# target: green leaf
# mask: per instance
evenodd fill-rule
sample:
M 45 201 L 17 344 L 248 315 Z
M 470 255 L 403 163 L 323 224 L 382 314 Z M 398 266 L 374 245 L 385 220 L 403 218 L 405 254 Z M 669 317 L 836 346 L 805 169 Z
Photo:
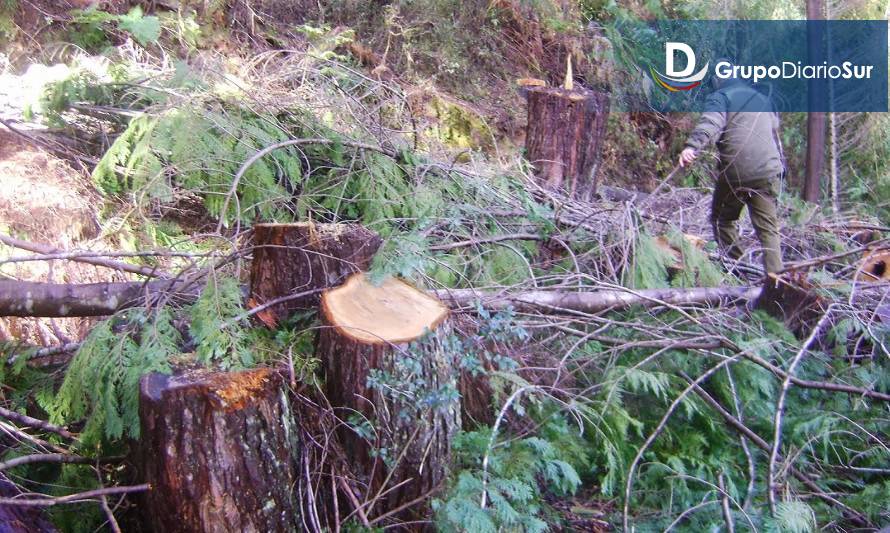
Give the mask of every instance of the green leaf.
M 161 31 L 161 25 L 158 17 L 152 16 L 144 16 L 141 7 L 137 6 L 129 11 L 126 15 L 122 15 L 117 18 L 118 26 L 121 30 L 129 32 L 138 43 L 144 46 L 158 42 Z

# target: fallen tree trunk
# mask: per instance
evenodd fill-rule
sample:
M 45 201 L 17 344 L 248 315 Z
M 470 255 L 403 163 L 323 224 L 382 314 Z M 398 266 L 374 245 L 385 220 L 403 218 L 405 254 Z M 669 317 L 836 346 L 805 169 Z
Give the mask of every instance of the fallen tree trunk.
M 321 317 L 324 325 L 319 332 L 315 351 L 324 368 L 326 396 L 337 414 L 350 424 L 341 426 L 338 437 L 364 487 L 365 501 L 377 500 L 362 510 L 368 516 L 374 511 L 387 512 L 407 506 L 413 508 L 392 517 L 403 520 L 418 519 L 429 515 L 422 502 L 444 481 L 450 463 L 451 441 L 460 427 L 460 407 L 457 392 L 458 363 L 448 347 L 448 309 L 439 301 L 394 277 L 375 288 L 363 274 L 356 274 L 340 287 L 327 291 L 321 298 Z
M 762 289 L 755 287 L 715 287 L 713 288 L 659 289 L 632 290 L 628 289 L 609 289 L 577 292 L 540 290 L 516 292 L 512 294 L 477 291 L 473 289 L 453 289 L 432 291 L 434 295 L 447 303 L 452 307 L 461 307 L 473 305 L 477 300 L 484 307 L 490 309 L 502 309 L 511 307 L 518 311 L 534 311 L 547 314 L 574 313 L 592 313 L 625 308 L 636 305 L 647 307 L 666 304 L 677 306 L 686 305 L 719 306 L 727 305 L 743 300 L 749 300 L 757 297 Z
M 617 288 L 575 292 L 542 290 L 509 292 L 479 291 L 472 289 L 449 289 L 430 291 L 432 295 L 454 308 L 467 307 L 478 301 L 489 309 L 501 309 L 511 306 L 518 310 L 555 314 L 570 312 L 592 313 L 612 309 L 620 309 L 635 305 L 650 306 L 663 304 L 716 306 L 732 304 L 741 300 L 755 299 L 762 290 L 758 287 L 714 287 L 710 288 L 683 288 L 634 290 Z M 173 291 L 180 302 L 194 300 L 198 294 L 198 287 L 181 292 L 180 285 L 165 281 L 142 283 L 55 284 L 50 283 L 0 281 L 0 316 L 17 316 L 22 317 L 103 316 L 140 304 L 145 297 Z
M 147 495 L 147 517 L 154 531 L 177 532 L 260 531 L 293 531 L 298 527 L 297 512 L 292 489 L 296 481 L 293 455 L 296 451 L 295 432 L 286 389 L 279 375 L 271 369 L 263 368 L 242 372 L 224 372 L 190 371 L 174 377 L 151 373 L 142 379 L 140 390 L 140 416 L 143 439 L 141 443 L 142 470 L 151 488 Z
M 260 318 L 269 326 L 273 326 L 297 311 L 315 309 L 318 303 L 320 290 L 337 286 L 351 274 L 369 269 L 372 258 L 382 242 L 377 234 L 358 224 L 328 224 L 297 223 L 293 224 L 258 224 L 254 226 L 250 308 L 256 307 L 292 294 L 306 294 L 272 306 L 260 314 Z
M 75 284 L 61 284 L 20 281 L 0 281 L 0 316 L 33 317 L 74 317 L 111 315 L 120 310 L 140 305 L 146 297 L 163 293 L 173 293 L 182 292 L 183 284 L 170 280 L 166 281 Z M 197 298 L 200 287 L 195 287 L 176 296 L 188 301 Z

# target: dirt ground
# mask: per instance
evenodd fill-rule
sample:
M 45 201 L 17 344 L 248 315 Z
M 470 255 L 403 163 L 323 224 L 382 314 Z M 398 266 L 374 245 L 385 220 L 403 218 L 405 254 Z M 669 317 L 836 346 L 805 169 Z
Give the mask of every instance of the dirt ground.
M 99 219 L 100 197 L 91 184 L 89 177 L 54 155 L 23 141 L 6 129 L 0 128 L 0 233 L 31 242 L 66 249 L 89 248 L 99 233 Z M 34 261 L 2 263 L 5 258 L 32 256 L 31 252 L 0 245 L 0 275 L 4 279 L 28 281 L 86 283 L 91 282 L 123 280 L 120 273 L 107 269 L 70 261 Z M 28 344 L 48 346 L 81 339 L 93 321 L 79 318 L 61 319 L 6 318 L 0 320 L 0 340 L 7 341 L 13 340 Z

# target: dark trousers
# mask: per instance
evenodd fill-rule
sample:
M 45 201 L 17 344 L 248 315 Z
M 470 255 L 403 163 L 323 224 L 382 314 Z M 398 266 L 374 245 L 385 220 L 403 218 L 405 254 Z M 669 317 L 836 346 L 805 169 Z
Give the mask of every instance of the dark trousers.
M 716 241 L 726 254 L 735 260 L 741 258 L 744 252 L 739 243 L 739 236 L 737 226 L 743 207 L 747 206 L 752 224 L 763 249 L 763 267 L 768 274 L 783 270 L 780 242 L 779 225 L 777 210 L 778 182 L 780 177 L 749 180 L 742 183 L 735 182 L 721 176 L 717 181 L 713 195 L 711 221 Z

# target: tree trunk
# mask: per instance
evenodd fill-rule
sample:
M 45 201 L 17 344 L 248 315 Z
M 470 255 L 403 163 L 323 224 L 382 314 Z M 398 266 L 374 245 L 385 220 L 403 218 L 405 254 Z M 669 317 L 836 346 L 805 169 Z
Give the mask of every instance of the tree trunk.
M 457 392 L 458 364 L 446 346 L 450 329 L 447 322 L 448 309 L 437 300 L 401 281 L 392 278 L 376 288 L 361 274 L 356 274 L 340 287 L 324 293 L 321 300 L 321 315 L 324 325 L 317 339 L 316 353 L 325 371 L 326 396 L 339 415 L 352 427 L 342 427 L 339 437 L 355 471 L 366 485 L 364 492 L 366 501 L 394 487 L 398 487 L 380 498 L 376 506 L 367 507 L 364 513 L 391 511 L 425 496 L 438 487 L 447 473 L 452 438 L 460 426 L 460 410 Z M 429 517 L 428 511 L 401 513 L 400 518 Z
M 264 321 L 271 326 L 287 318 L 296 311 L 316 309 L 321 290 L 337 286 L 351 274 L 369 269 L 372 258 L 381 244 L 380 236 L 358 224 L 327 224 L 297 223 L 293 224 L 259 224 L 254 226 L 254 251 L 251 274 L 251 308 L 293 294 L 310 293 L 273 306 L 261 314 Z
M 687 305 L 691 304 L 717 306 L 757 297 L 760 289 L 745 287 L 711 287 L 631 290 L 627 289 L 603 289 L 578 292 L 554 290 L 523 291 L 512 293 L 478 291 L 474 289 L 448 289 L 432 291 L 431 295 L 442 300 L 452 307 L 472 306 L 477 299 L 487 308 L 500 309 L 510 306 L 522 311 L 530 310 L 553 314 L 577 312 L 596 312 L 621 309 L 634 305 L 657 305 L 662 301 L 676 305 Z M 106 315 L 141 303 L 143 296 L 169 291 L 172 284 L 166 281 L 153 283 L 59 284 L 32 282 L 12 282 L 0 281 L 0 316 L 89 316 Z M 186 303 L 197 298 L 197 290 L 178 292 L 178 302 Z M 172 285 L 172 291 L 179 291 L 179 285 Z
M 564 191 L 569 197 L 591 202 L 596 192 L 596 173 L 608 115 L 609 103 L 607 95 L 582 89 L 570 90 L 548 87 L 530 87 L 528 91 L 528 120 L 526 132 L 526 146 L 527 158 L 535 167 L 539 182 L 547 188 Z
M 156 532 L 263 532 L 294 531 L 297 526 L 297 514 L 292 489 L 295 482 L 294 455 L 296 451 L 295 434 L 286 390 L 279 375 L 271 369 L 263 368 L 242 372 L 189 371 L 173 377 L 151 373 L 141 380 L 140 409 L 144 476 L 151 488 L 147 496 L 147 518 Z
M 141 305 L 147 296 L 156 295 L 163 292 L 178 293 L 175 301 L 194 301 L 200 290 L 200 286 L 195 285 L 183 294 L 182 284 L 171 280 L 167 281 L 73 284 L 59 284 L 39 282 L 15 281 L 0 281 L 0 316 L 37 317 L 101 316 L 113 314 L 119 310 Z
M 0 505 L 0 532 L 5 533 L 55 533 L 57 530 L 47 518 L 44 509 L 37 507 L 10 505 Z M 7 498 L 13 498 L 21 495 L 22 491 L 3 474 L 0 474 L 0 497 Z
M 822 105 L 825 96 L 819 88 L 819 83 L 810 82 L 808 92 L 810 110 L 807 117 L 807 140 L 806 171 L 803 192 L 803 199 L 809 202 L 817 203 L 820 201 L 822 176 L 824 172 L 825 154 L 826 113 L 813 111 L 816 107 Z M 820 64 L 824 56 L 821 29 L 809 24 L 807 32 L 809 64 Z M 824 19 L 823 10 L 825 0 L 807 0 L 806 4 L 808 20 L 819 20 Z
M 511 294 L 499 293 L 488 293 L 471 289 L 449 289 L 433 291 L 433 294 L 452 307 L 472 306 L 477 300 L 485 309 L 498 310 L 510 307 L 519 312 L 537 312 L 548 314 L 596 313 L 605 311 L 624 309 L 636 305 L 648 307 L 664 304 L 681 305 L 722 306 L 756 298 L 760 292 L 760 288 L 742 287 L 713 287 L 713 288 L 663 289 L 609 289 L 581 292 L 540 290 L 519 292 Z
M 816 291 L 814 286 L 807 280 L 806 272 L 793 272 L 779 277 L 772 275 L 766 276 L 763 289 L 755 301 L 755 307 L 765 311 L 772 316 L 784 322 L 790 331 L 800 338 L 806 338 L 824 314 L 828 304 Z

